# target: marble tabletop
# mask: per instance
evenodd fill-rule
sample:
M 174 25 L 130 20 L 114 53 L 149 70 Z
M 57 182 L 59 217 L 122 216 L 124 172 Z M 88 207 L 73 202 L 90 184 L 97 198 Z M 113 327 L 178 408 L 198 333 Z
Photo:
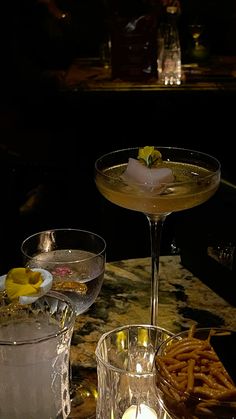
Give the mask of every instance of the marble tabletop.
M 71 347 L 71 362 L 74 375 L 78 377 L 78 381 L 86 379 L 88 369 L 90 378 L 94 379 L 94 386 L 96 386 L 96 367 L 95 350 L 98 340 L 103 333 L 121 325 L 132 324 L 150 324 L 150 278 L 151 258 L 140 258 L 107 263 L 102 289 L 96 301 L 86 313 L 77 317 Z M 158 325 L 172 332 L 176 333 L 190 327 L 193 323 L 197 323 L 198 327 L 209 327 L 214 326 L 231 328 L 236 330 L 236 307 L 232 306 L 181 265 L 180 256 L 164 256 L 160 257 L 159 315 Z M 89 414 L 81 413 L 79 404 L 74 407 L 74 413 L 69 418 L 90 418 Z

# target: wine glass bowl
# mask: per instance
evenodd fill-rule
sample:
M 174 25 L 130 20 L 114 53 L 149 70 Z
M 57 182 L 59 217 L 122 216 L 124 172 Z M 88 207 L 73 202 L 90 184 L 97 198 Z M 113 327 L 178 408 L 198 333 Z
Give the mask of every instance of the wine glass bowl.
M 212 338 L 209 338 L 212 334 L 217 340 L 226 337 L 226 341 L 223 342 L 225 348 L 227 339 L 233 332 L 224 328 L 206 327 L 206 328 L 196 328 L 193 338 L 196 340 L 190 343 L 189 336 L 189 331 L 184 331 L 177 334 L 163 342 L 157 350 L 156 359 L 156 383 L 161 405 L 173 419 L 206 419 L 210 418 L 233 419 L 236 415 L 236 388 L 222 365 L 215 352 L 210 349 L 209 344 Z M 175 360 L 179 357 L 178 364 L 182 358 L 182 363 L 185 356 L 187 366 L 194 362 L 193 381 L 190 377 L 190 370 L 187 370 L 187 374 L 184 378 L 184 367 L 179 365 L 179 369 L 175 370 L 174 365 Z M 193 383 L 191 387 L 186 383 L 183 382 L 186 377 Z M 203 343 L 204 350 L 199 349 L 199 341 Z M 172 365 L 168 375 L 167 370 L 171 364 Z M 176 346 L 183 341 L 181 348 Z M 190 351 L 190 345 L 194 345 L 192 350 Z M 217 346 L 222 348 L 222 342 Z M 179 348 L 179 354 L 177 354 Z
M 201 204 L 208 200 L 217 190 L 220 180 L 220 164 L 217 159 L 205 153 L 188 149 L 173 147 L 161 147 L 151 147 L 154 151 L 161 154 L 162 158 L 159 169 L 168 173 L 167 178 L 163 176 L 156 181 L 152 168 L 145 168 L 145 174 L 142 178 L 143 167 L 138 158 L 140 147 L 134 147 L 110 152 L 97 159 L 95 163 L 95 183 L 101 194 L 109 201 L 124 208 L 145 213 L 150 226 L 152 268 L 151 287 L 151 324 L 157 324 L 158 304 L 158 276 L 161 232 L 163 224 L 167 215 L 173 212 L 191 208 Z M 129 166 L 130 162 L 139 167 L 137 173 L 130 175 Z M 158 166 L 154 170 L 158 171 Z
M 106 257 L 106 243 L 102 237 L 90 231 L 68 228 L 54 229 L 39 232 L 28 237 L 22 242 L 21 249 L 24 261 L 24 265 L 30 268 L 42 268 L 51 272 L 53 276 L 53 292 L 57 291 L 65 295 L 71 300 L 77 316 L 88 310 L 90 306 L 94 303 L 101 289 L 104 277 Z M 91 372 L 82 364 L 75 368 L 71 365 L 71 377 L 70 390 L 72 413 L 70 417 L 94 417 L 96 394 L 94 391 L 94 381 L 89 379 Z M 79 405 L 79 413 L 77 413 Z
M 52 289 L 63 293 L 69 297 L 74 304 L 77 315 L 86 311 L 93 303 L 96 299 L 100 291 L 104 277 L 105 265 L 105 255 L 106 245 L 104 239 L 96 234 L 85 230 L 71 229 L 54 229 L 39 232 L 28 237 L 24 240 L 21 246 L 25 266 L 32 268 L 44 268 L 51 272 L 53 276 L 53 284 Z
M 172 168 L 175 178 L 174 182 L 162 183 L 162 188 L 155 188 L 155 186 L 140 182 L 135 182 L 131 180 L 127 182 L 122 175 L 126 169 L 129 158 L 137 159 L 139 147 L 114 151 L 103 156 L 96 161 L 95 168 L 96 172 L 95 179 L 97 187 L 103 196 L 113 203 L 125 208 L 153 215 L 173 212 L 191 208 L 200 204 L 209 199 L 215 192 L 219 184 L 219 162 L 214 158 L 206 154 L 199 152 L 185 149 L 170 147 L 157 147 L 161 154 L 166 167 Z

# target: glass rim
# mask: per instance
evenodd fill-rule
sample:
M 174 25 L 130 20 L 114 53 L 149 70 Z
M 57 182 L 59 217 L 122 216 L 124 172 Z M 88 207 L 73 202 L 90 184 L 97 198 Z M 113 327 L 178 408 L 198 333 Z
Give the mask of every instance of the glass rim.
M 127 324 L 129 325 L 125 325 L 117 327 L 111 330 L 104 333 L 99 339 L 95 350 L 95 354 L 98 361 L 102 363 L 105 367 L 107 367 L 111 370 L 131 376 L 138 375 L 143 376 L 141 375 L 151 376 L 156 373 L 154 360 L 153 363 L 153 370 L 149 372 L 145 371 L 144 373 L 131 372 L 127 370 L 120 368 L 116 367 L 109 362 L 104 360 L 102 357 L 101 352 L 101 347 L 106 338 L 111 335 L 130 328 L 145 328 L 149 330 L 153 330 L 160 331 L 169 334 L 171 339 L 174 335 L 175 334 L 166 329 L 160 326 L 158 326 L 147 324 Z
M 201 151 L 182 147 L 170 146 L 163 146 L 152 146 L 156 149 L 160 151 L 164 150 L 168 151 L 172 150 L 178 152 L 184 152 L 189 153 L 189 155 L 193 154 L 200 157 L 204 158 L 208 158 L 210 161 L 216 165 L 216 168 L 209 173 L 204 179 L 214 176 L 218 173 L 220 174 L 221 170 L 221 164 L 219 160 L 214 156 L 208 153 Z M 98 164 L 105 158 L 109 157 L 113 155 L 118 155 L 119 153 L 130 152 L 143 148 L 145 146 L 138 146 L 134 147 L 131 147 L 114 150 L 104 154 L 99 157 L 95 160 L 95 170 L 104 177 L 111 178 L 111 176 L 105 174 L 104 171 L 98 168 Z M 178 182 L 179 185 L 195 181 L 199 178 L 195 178 L 197 179 L 192 179 L 188 181 Z M 167 182 L 169 186 L 176 184 L 176 182 Z M 138 185 L 147 185 L 145 184 L 132 182 Z M 164 181 L 163 184 L 166 184 Z M 194 160 L 194 155 L 193 158 Z
M 71 316 L 69 322 L 70 323 L 62 328 L 61 327 L 59 322 L 59 330 L 52 332 L 49 333 L 45 336 L 38 338 L 33 338 L 29 337 L 28 339 L 14 340 L 12 337 L 12 340 L 4 340 L 0 339 L 0 346 L 6 346 L 4 347 L 10 346 L 14 347 L 19 346 L 23 346 L 40 343 L 44 341 L 47 341 L 54 338 L 62 335 L 68 331 L 70 329 L 74 327 L 75 320 L 76 318 L 76 314 L 75 309 L 73 303 L 70 298 L 63 294 L 56 291 L 49 291 L 49 292 L 41 297 L 33 303 L 29 304 L 35 304 L 39 300 L 42 298 L 48 297 L 59 300 L 66 303 L 70 307 L 71 311 Z M 26 305 L 27 309 L 28 305 Z
M 35 259 L 37 260 L 37 255 L 32 255 L 34 256 L 29 255 L 24 249 L 25 244 L 28 243 L 32 239 L 38 237 L 42 234 L 46 233 L 59 232 L 77 232 L 87 234 L 95 237 L 101 241 L 102 245 L 102 249 L 98 252 L 97 253 L 83 259 L 78 259 L 71 261 L 67 261 L 65 262 L 69 265 L 74 263 L 79 262 L 89 261 L 98 257 L 105 253 L 107 245 L 105 239 L 101 236 L 98 234 L 88 230 L 72 228 L 52 228 L 50 229 L 42 230 L 32 234 L 25 238 L 22 242 L 20 248 L 22 255 L 30 260 Z M 55 265 L 63 263 L 63 261 L 58 262 L 58 261 L 49 262 L 46 263 L 49 265 L 53 263 Z M 44 252 L 42 253 L 46 253 L 48 252 Z
M 188 152 L 189 154 L 193 153 L 200 156 L 209 158 L 210 159 L 215 162 L 218 166 L 218 171 L 221 167 L 221 164 L 217 157 L 214 156 L 204 151 L 188 148 L 184 147 L 168 146 L 157 145 L 153 145 L 154 149 L 158 150 L 160 149 L 168 151 L 168 150 Z M 117 149 L 103 154 L 95 160 L 95 166 L 97 169 L 97 163 L 104 158 L 109 156 L 119 154 L 117 153 L 132 151 L 138 150 L 145 147 L 146 146 L 138 146 L 134 147 L 130 147 Z
M 169 150 L 184 151 L 186 152 L 198 154 L 203 156 L 208 157 L 216 162 L 220 165 L 220 161 L 214 156 L 206 152 L 200 150 L 188 148 L 186 147 L 168 146 L 162 145 L 154 145 L 150 146 L 155 148 L 153 149 L 157 149 L 160 148 L 164 150 Z M 105 157 L 114 154 L 127 151 L 132 151 L 141 149 L 145 147 L 146 147 L 146 145 L 142 145 L 140 146 L 135 146 L 113 150 L 103 154 L 95 160 L 95 164 L 100 160 Z

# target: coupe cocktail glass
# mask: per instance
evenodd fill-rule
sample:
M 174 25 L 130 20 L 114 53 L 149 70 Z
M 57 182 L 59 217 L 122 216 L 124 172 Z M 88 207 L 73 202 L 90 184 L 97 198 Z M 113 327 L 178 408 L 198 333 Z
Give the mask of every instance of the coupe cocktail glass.
M 25 239 L 21 246 L 24 261 L 24 265 L 30 268 L 42 268 L 51 272 L 53 276 L 53 284 L 52 289 L 62 293 L 69 297 L 73 304 L 77 315 L 84 313 L 95 301 L 101 289 L 104 277 L 106 256 L 106 244 L 103 238 L 95 233 L 84 230 L 65 228 L 67 229 L 56 229 L 39 232 Z M 76 409 L 79 404 L 80 412 L 84 410 L 86 417 L 91 417 L 89 412 L 95 411 L 94 388 L 94 383 L 90 383 L 87 377 L 87 370 L 81 362 L 81 368 L 71 369 L 71 387 L 72 409 Z M 85 416 L 73 416 L 74 417 L 85 417 Z
M 171 169 L 173 176 L 173 180 L 160 181 L 158 185 L 152 183 L 152 177 L 150 171 L 150 181 L 134 180 L 125 174 L 126 169 L 130 158 L 137 160 L 140 147 L 131 148 L 114 151 L 104 155 L 95 161 L 95 181 L 98 189 L 103 196 L 111 202 L 124 208 L 142 212 L 146 215 L 150 226 L 152 270 L 151 277 L 151 316 L 150 323 L 155 326 L 158 322 L 158 294 L 159 282 L 158 278 L 160 249 L 160 242 L 163 223 L 168 215 L 173 212 L 191 208 L 201 204 L 209 199 L 216 191 L 219 185 L 220 179 L 220 164 L 217 159 L 207 154 L 197 151 L 187 149 L 172 147 L 154 147 L 154 150 L 158 150 L 162 156 L 162 162 L 161 167 Z

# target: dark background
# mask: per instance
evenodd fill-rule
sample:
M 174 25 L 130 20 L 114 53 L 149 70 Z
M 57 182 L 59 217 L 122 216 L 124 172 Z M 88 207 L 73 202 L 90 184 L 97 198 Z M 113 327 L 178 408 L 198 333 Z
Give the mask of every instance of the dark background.
M 107 242 L 107 253 L 108 261 L 150 255 L 148 225 L 144 215 L 114 206 L 101 197 L 94 184 L 94 160 L 105 152 L 128 146 L 152 144 L 181 146 L 207 152 L 221 160 L 223 177 L 231 182 L 235 182 L 235 159 L 232 149 L 232 137 L 235 121 L 235 94 L 233 90 L 208 92 L 202 91 L 164 92 L 158 96 L 153 92 L 79 93 L 61 91 L 58 80 L 53 77 L 53 69 L 65 71 L 76 56 L 99 55 L 100 45 L 107 32 L 107 4 L 98 0 L 84 0 L 58 1 L 57 6 L 68 14 L 66 21 L 59 21 L 48 14 L 45 4 L 32 0 L 6 2 L 4 6 L 2 29 L 1 94 L 0 101 L 0 148 L 1 174 L 0 183 L 1 199 L 0 222 L 0 272 L 5 273 L 13 264 L 22 263 L 19 250 L 21 241 L 28 235 L 43 229 L 69 227 L 87 229 L 102 235 Z M 181 4 L 179 23 L 184 58 L 187 45 L 188 24 L 195 22 L 205 23 L 207 30 L 207 43 L 210 55 L 236 55 L 235 13 L 235 1 L 184 0 Z M 186 211 L 180 214 L 171 214 L 164 225 L 162 254 L 170 253 L 180 234 L 180 225 L 183 232 L 190 213 Z M 212 216 L 216 227 L 227 218 L 227 209 L 222 208 L 222 188 L 214 199 L 214 212 Z M 211 203 L 205 203 L 205 211 L 212 211 Z M 234 209 L 234 200 L 231 193 L 230 204 Z M 197 223 L 198 217 L 194 213 L 193 223 Z M 199 229 L 203 226 L 199 218 Z

